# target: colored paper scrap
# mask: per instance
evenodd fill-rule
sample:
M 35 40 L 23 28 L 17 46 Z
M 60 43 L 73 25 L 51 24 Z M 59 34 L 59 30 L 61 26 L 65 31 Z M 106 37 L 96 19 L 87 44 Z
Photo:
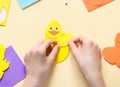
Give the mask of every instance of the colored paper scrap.
M 24 9 L 29 6 L 33 4 L 38 1 L 40 0 L 18 0 L 18 2 L 21 8 Z
M 90 12 L 100 7 L 113 1 L 114 0 L 83 0 L 84 3 L 88 11 Z
M 103 49 L 102 54 L 105 60 L 111 64 L 115 65 L 113 64 L 116 64 L 119 68 L 120 66 L 120 34 L 119 32 L 116 36 L 115 41 L 115 46 L 113 47 L 107 47 Z
M 10 2 L 10 0 L 0 0 L 0 24 L 1 26 L 5 26 L 7 21 L 8 14 Z
M 57 63 L 62 62 L 66 59 L 69 54 L 70 50 L 69 46 L 68 45 L 68 41 L 72 39 L 72 35 L 69 33 L 64 32 L 62 29 L 61 25 L 58 23 L 60 22 L 58 22 L 54 20 L 54 21 L 51 22 L 47 27 L 45 31 L 46 38 L 44 39 L 49 40 L 56 40 L 58 45 L 60 46 L 60 49 L 57 56 L 56 61 Z
M 26 70 L 24 65 L 15 51 L 12 46 L 8 46 L 10 47 L 6 48 L 5 56 L 6 60 L 10 62 L 10 67 L 9 68 L 5 73 L 3 77 L 0 81 L 0 87 L 13 87 L 13 85 L 14 85 L 20 81 L 25 78 L 26 74 Z
M 3 76 L 5 71 L 9 68 L 9 64 L 11 64 L 5 60 L 5 55 L 4 57 L 5 53 L 5 48 L 3 44 L 0 44 L 0 78 L 1 80 Z

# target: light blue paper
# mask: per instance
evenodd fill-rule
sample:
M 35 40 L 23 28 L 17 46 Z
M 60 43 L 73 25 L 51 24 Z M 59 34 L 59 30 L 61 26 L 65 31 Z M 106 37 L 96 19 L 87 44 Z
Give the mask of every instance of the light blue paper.
M 18 0 L 18 2 L 21 8 L 24 9 L 29 6 L 38 1 L 39 0 Z

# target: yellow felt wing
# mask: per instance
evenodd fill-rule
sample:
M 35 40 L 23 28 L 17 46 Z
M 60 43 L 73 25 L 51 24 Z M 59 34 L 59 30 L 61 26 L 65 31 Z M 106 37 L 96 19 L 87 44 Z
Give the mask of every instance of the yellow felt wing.
M 55 60 L 57 63 L 62 62 L 68 57 L 70 50 L 69 46 L 64 46 L 66 47 L 60 47 L 56 60 Z
M 63 35 L 57 39 L 57 43 L 61 46 L 67 46 L 68 45 L 68 41 L 71 40 L 72 40 L 72 35 L 70 34 L 65 34 Z

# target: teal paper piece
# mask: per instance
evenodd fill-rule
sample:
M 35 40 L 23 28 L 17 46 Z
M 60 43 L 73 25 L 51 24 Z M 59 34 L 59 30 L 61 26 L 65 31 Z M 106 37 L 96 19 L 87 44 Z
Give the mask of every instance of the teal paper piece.
M 24 9 L 29 6 L 33 4 L 39 0 L 18 0 L 18 2 L 21 8 Z

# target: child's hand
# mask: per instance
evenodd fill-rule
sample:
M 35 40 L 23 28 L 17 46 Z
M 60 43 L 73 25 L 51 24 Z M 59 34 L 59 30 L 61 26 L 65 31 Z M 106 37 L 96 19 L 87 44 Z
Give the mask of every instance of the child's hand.
M 79 68 L 83 71 L 83 73 L 88 81 L 91 87 L 104 87 L 104 82 L 102 78 L 101 69 L 100 71 L 101 67 L 101 51 L 98 46 L 98 45 L 93 42 L 90 40 L 84 37 L 79 37 L 75 39 L 74 40 L 69 42 L 70 47 L 73 55 L 75 59 L 78 64 Z
M 59 46 L 57 45 L 52 49 L 50 45 L 52 44 L 56 44 L 56 41 L 48 41 L 40 40 L 37 45 L 32 48 L 26 55 L 24 59 L 26 65 L 27 75 L 25 83 L 23 87 L 41 87 L 43 85 L 44 81 L 47 77 L 54 63 L 54 61 L 58 52 L 59 48 Z M 48 52 L 49 50 L 50 52 L 48 56 L 46 55 Z M 32 81 L 31 81 L 27 79 L 32 79 Z M 30 84 L 34 83 L 33 84 L 33 85 Z M 33 83 L 30 83 L 31 82 Z

